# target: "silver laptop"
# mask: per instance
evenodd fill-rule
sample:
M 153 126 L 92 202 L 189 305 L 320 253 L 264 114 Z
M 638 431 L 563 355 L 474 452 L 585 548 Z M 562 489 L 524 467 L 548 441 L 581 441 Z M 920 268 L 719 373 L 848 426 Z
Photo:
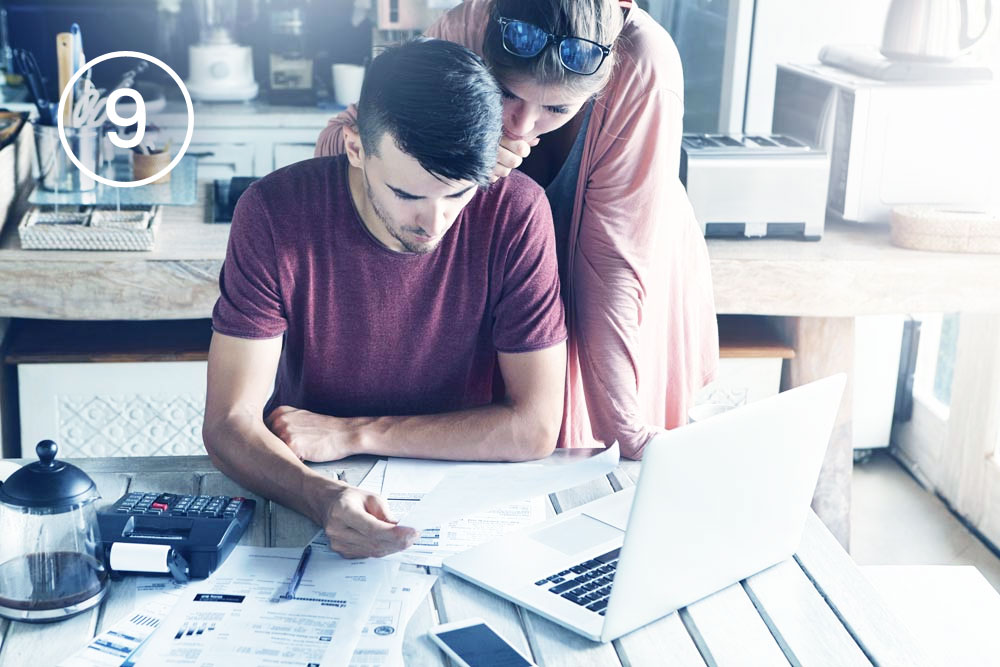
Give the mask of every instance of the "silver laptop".
M 637 485 L 561 514 L 555 518 L 448 558 L 443 568 L 595 641 L 610 641 L 790 557 L 797 550 L 845 385 L 842 373 L 654 437 L 646 448 Z

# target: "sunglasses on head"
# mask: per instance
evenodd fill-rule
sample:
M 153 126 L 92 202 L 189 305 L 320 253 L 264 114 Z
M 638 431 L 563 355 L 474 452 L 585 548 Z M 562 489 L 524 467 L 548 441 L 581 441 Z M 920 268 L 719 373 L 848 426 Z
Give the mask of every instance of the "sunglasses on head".
M 535 57 L 550 44 L 557 46 L 560 62 L 563 67 L 572 72 L 582 75 L 591 75 L 597 72 L 611 51 L 610 47 L 583 38 L 566 35 L 555 35 L 529 22 L 497 16 L 497 20 L 500 26 L 503 47 L 510 54 L 524 58 Z

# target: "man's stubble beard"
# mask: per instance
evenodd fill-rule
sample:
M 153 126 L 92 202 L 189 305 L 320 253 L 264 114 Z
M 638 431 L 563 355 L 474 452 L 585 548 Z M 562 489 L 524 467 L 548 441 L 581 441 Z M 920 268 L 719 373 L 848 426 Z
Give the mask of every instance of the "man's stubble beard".
M 373 211 L 380 222 L 389 234 L 401 244 L 407 252 L 418 254 L 426 254 L 432 252 L 439 245 L 440 241 L 432 244 L 414 244 L 402 236 L 391 222 L 389 217 L 379 206 L 375 197 L 366 173 L 362 170 L 367 195 Z

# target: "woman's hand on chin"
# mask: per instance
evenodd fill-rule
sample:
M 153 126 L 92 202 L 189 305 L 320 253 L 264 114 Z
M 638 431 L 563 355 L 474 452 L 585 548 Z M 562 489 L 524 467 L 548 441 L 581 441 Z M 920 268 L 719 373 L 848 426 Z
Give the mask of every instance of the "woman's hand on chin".
M 539 141 L 537 137 L 531 140 L 512 139 L 503 134 L 500 141 L 500 147 L 498 153 L 498 160 L 491 181 L 494 182 L 499 179 L 507 177 L 511 171 L 520 166 L 524 159 L 528 157 L 532 148 L 537 145 Z

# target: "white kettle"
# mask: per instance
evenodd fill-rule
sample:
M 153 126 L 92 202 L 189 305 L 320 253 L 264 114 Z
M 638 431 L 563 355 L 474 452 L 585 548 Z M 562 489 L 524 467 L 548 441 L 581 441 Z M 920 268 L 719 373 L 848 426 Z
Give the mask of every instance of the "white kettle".
M 979 0 L 984 7 L 985 19 L 982 30 L 975 36 L 970 35 L 970 0 L 893 0 L 890 6 L 884 29 L 881 53 L 889 59 L 898 60 L 942 62 L 952 61 L 967 52 L 987 34 L 990 24 L 993 0 Z

